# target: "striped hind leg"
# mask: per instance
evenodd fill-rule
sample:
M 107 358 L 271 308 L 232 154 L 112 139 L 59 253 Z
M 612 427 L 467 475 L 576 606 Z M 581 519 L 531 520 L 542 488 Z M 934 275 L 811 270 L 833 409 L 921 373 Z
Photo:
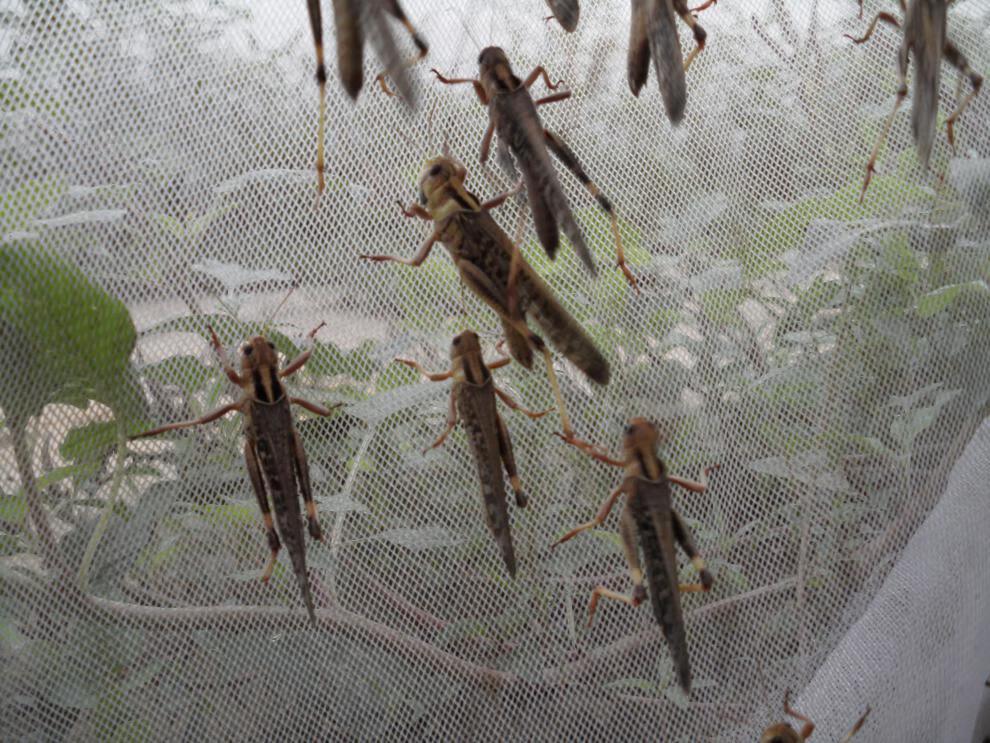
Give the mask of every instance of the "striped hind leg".
M 576 155 L 559 136 L 548 129 L 544 129 L 546 144 L 563 165 L 574 175 L 597 201 L 608 217 L 616 248 L 616 262 L 629 284 L 638 290 L 637 280 L 626 265 L 616 213 L 613 205 L 586 173 L 578 160 Z
M 251 441 L 246 441 L 244 449 L 244 453 L 250 480 L 256 496 L 258 504 L 262 514 L 270 551 L 270 557 L 260 579 L 267 583 L 273 571 L 281 545 L 278 535 L 274 528 L 268 500 L 256 452 Z

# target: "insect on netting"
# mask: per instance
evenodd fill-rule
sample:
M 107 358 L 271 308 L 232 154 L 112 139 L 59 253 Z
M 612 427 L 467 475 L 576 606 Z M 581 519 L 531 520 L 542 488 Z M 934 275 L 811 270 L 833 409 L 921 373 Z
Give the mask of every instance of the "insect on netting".
M 910 124 L 914 69 L 862 203 L 864 169 L 895 99 L 900 31 L 882 22 L 868 43 L 854 44 L 879 10 L 903 17 L 896 1 L 846 1 L 724 0 L 698 13 L 708 42 L 686 72 L 686 106 L 679 126 L 669 123 L 653 73 L 636 98 L 626 82 L 630 3 L 583 1 L 575 30 L 565 33 L 542 0 L 405 1 L 401 6 L 430 51 L 406 71 L 417 109 L 382 91 L 374 44 L 365 49 L 363 85 L 354 103 L 338 79 L 332 6 L 322 8 L 328 82 L 324 194 L 316 194 L 317 83 L 306 3 L 38 1 L 0 9 L 2 132 L 0 320 L 0 739 L 618 739 L 751 741 L 784 716 L 783 695 L 816 723 L 816 740 L 838 740 L 870 705 L 859 740 L 969 741 L 990 662 L 989 409 L 990 391 L 990 95 L 976 95 L 947 143 L 945 121 L 971 84 L 943 61 L 929 168 L 920 166 Z M 433 225 L 401 216 L 396 201 L 417 202 L 422 165 L 445 148 L 467 168 L 466 187 L 484 201 L 515 185 L 496 142 L 485 166 L 478 159 L 489 116 L 469 86 L 444 86 L 435 79 L 476 77 L 482 47 L 502 46 L 520 78 L 540 64 L 572 97 L 538 109 L 611 201 L 635 290 L 616 267 L 611 219 L 580 182 L 558 166 L 559 179 L 599 271 L 593 279 L 566 240 L 550 262 L 535 235 L 525 198 L 512 197 L 491 214 L 601 350 L 612 368 L 607 386 L 595 384 L 557 353 L 553 364 L 574 430 L 618 456 L 625 422 L 640 415 L 663 425 L 662 456 L 672 474 L 692 477 L 713 464 L 706 493 L 675 489 L 674 502 L 707 562 L 713 590 L 682 595 L 693 679 L 690 698 L 680 691 L 669 648 L 649 607 L 603 602 L 587 627 L 588 600 L 595 586 L 630 591 L 616 516 L 551 550 L 550 544 L 595 513 L 619 475 L 553 436 L 561 424 L 553 414 L 534 421 L 503 407 L 528 507 L 509 508 L 518 574 L 511 580 L 484 521 L 476 468 L 462 427 L 424 455 L 444 426 L 449 389 L 392 360 L 412 357 L 431 370 L 448 369 L 451 338 L 471 328 L 490 360 L 504 331 L 497 317 L 466 288 L 442 246 L 418 269 L 359 260 L 366 253 L 412 256 Z M 208 344 L 210 324 L 230 355 L 260 333 L 292 360 L 322 320 L 308 364 L 285 382 L 290 394 L 338 408 L 329 416 L 294 413 L 326 542 L 306 545 L 316 624 L 310 624 L 286 555 L 261 584 L 268 548 L 245 463 L 238 416 L 137 444 L 127 436 L 222 406 L 236 394 Z M 990 71 L 990 2 L 961 0 L 949 6 L 947 36 L 980 75 Z M 530 410 L 551 408 L 554 399 L 538 361 L 530 372 L 513 362 L 495 374 L 499 385 Z M 399 22 L 385 17 L 403 60 L 419 53 Z M 683 54 L 695 45 L 690 29 L 677 21 Z M 681 581 L 698 578 L 681 553 Z

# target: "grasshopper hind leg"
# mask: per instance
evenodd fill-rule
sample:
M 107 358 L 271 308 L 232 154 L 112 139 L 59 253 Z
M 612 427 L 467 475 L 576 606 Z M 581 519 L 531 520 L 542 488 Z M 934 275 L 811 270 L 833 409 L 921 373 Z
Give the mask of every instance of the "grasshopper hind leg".
M 253 444 L 249 441 L 245 443 L 244 453 L 250 480 L 257 499 L 258 504 L 262 514 L 270 551 L 270 557 L 261 576 L 261 581 L 267 583 L 273 571 L 281 545 L 278 535 L 274 527 L 269 504 L 256 453 Z

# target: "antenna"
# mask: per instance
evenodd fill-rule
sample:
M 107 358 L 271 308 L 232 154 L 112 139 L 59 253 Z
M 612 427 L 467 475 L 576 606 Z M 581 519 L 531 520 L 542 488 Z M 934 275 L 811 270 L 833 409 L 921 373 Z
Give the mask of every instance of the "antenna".
M 270 325 L 274 318 L 286 303 L 298 286 L 299 285 L 294 279 L 288 291 L 266 320 L 262 327 L 263 333 L 267 334 Z

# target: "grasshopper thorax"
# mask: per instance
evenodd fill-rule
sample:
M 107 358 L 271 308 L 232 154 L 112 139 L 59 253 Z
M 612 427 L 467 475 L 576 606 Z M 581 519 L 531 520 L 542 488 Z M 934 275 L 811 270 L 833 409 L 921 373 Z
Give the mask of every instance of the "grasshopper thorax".
M 258 401 L 264 403 L 273 403 L 279 400 L 284 393 L 278 376 L 279 368 L 278 353 L 273 343 L 261 336 L 255 336 L 241 346 L 241 365 L 244 376 L 249 379 L 252 387 L 253 397 Z
M 490 46 L 482 50 L 479 56 L 479 74 L 482 84 L 489 99 L 501 92 L 509 92 L 520 87 L 521 81 L 514 75 L 506 55 L 500 47 Z

